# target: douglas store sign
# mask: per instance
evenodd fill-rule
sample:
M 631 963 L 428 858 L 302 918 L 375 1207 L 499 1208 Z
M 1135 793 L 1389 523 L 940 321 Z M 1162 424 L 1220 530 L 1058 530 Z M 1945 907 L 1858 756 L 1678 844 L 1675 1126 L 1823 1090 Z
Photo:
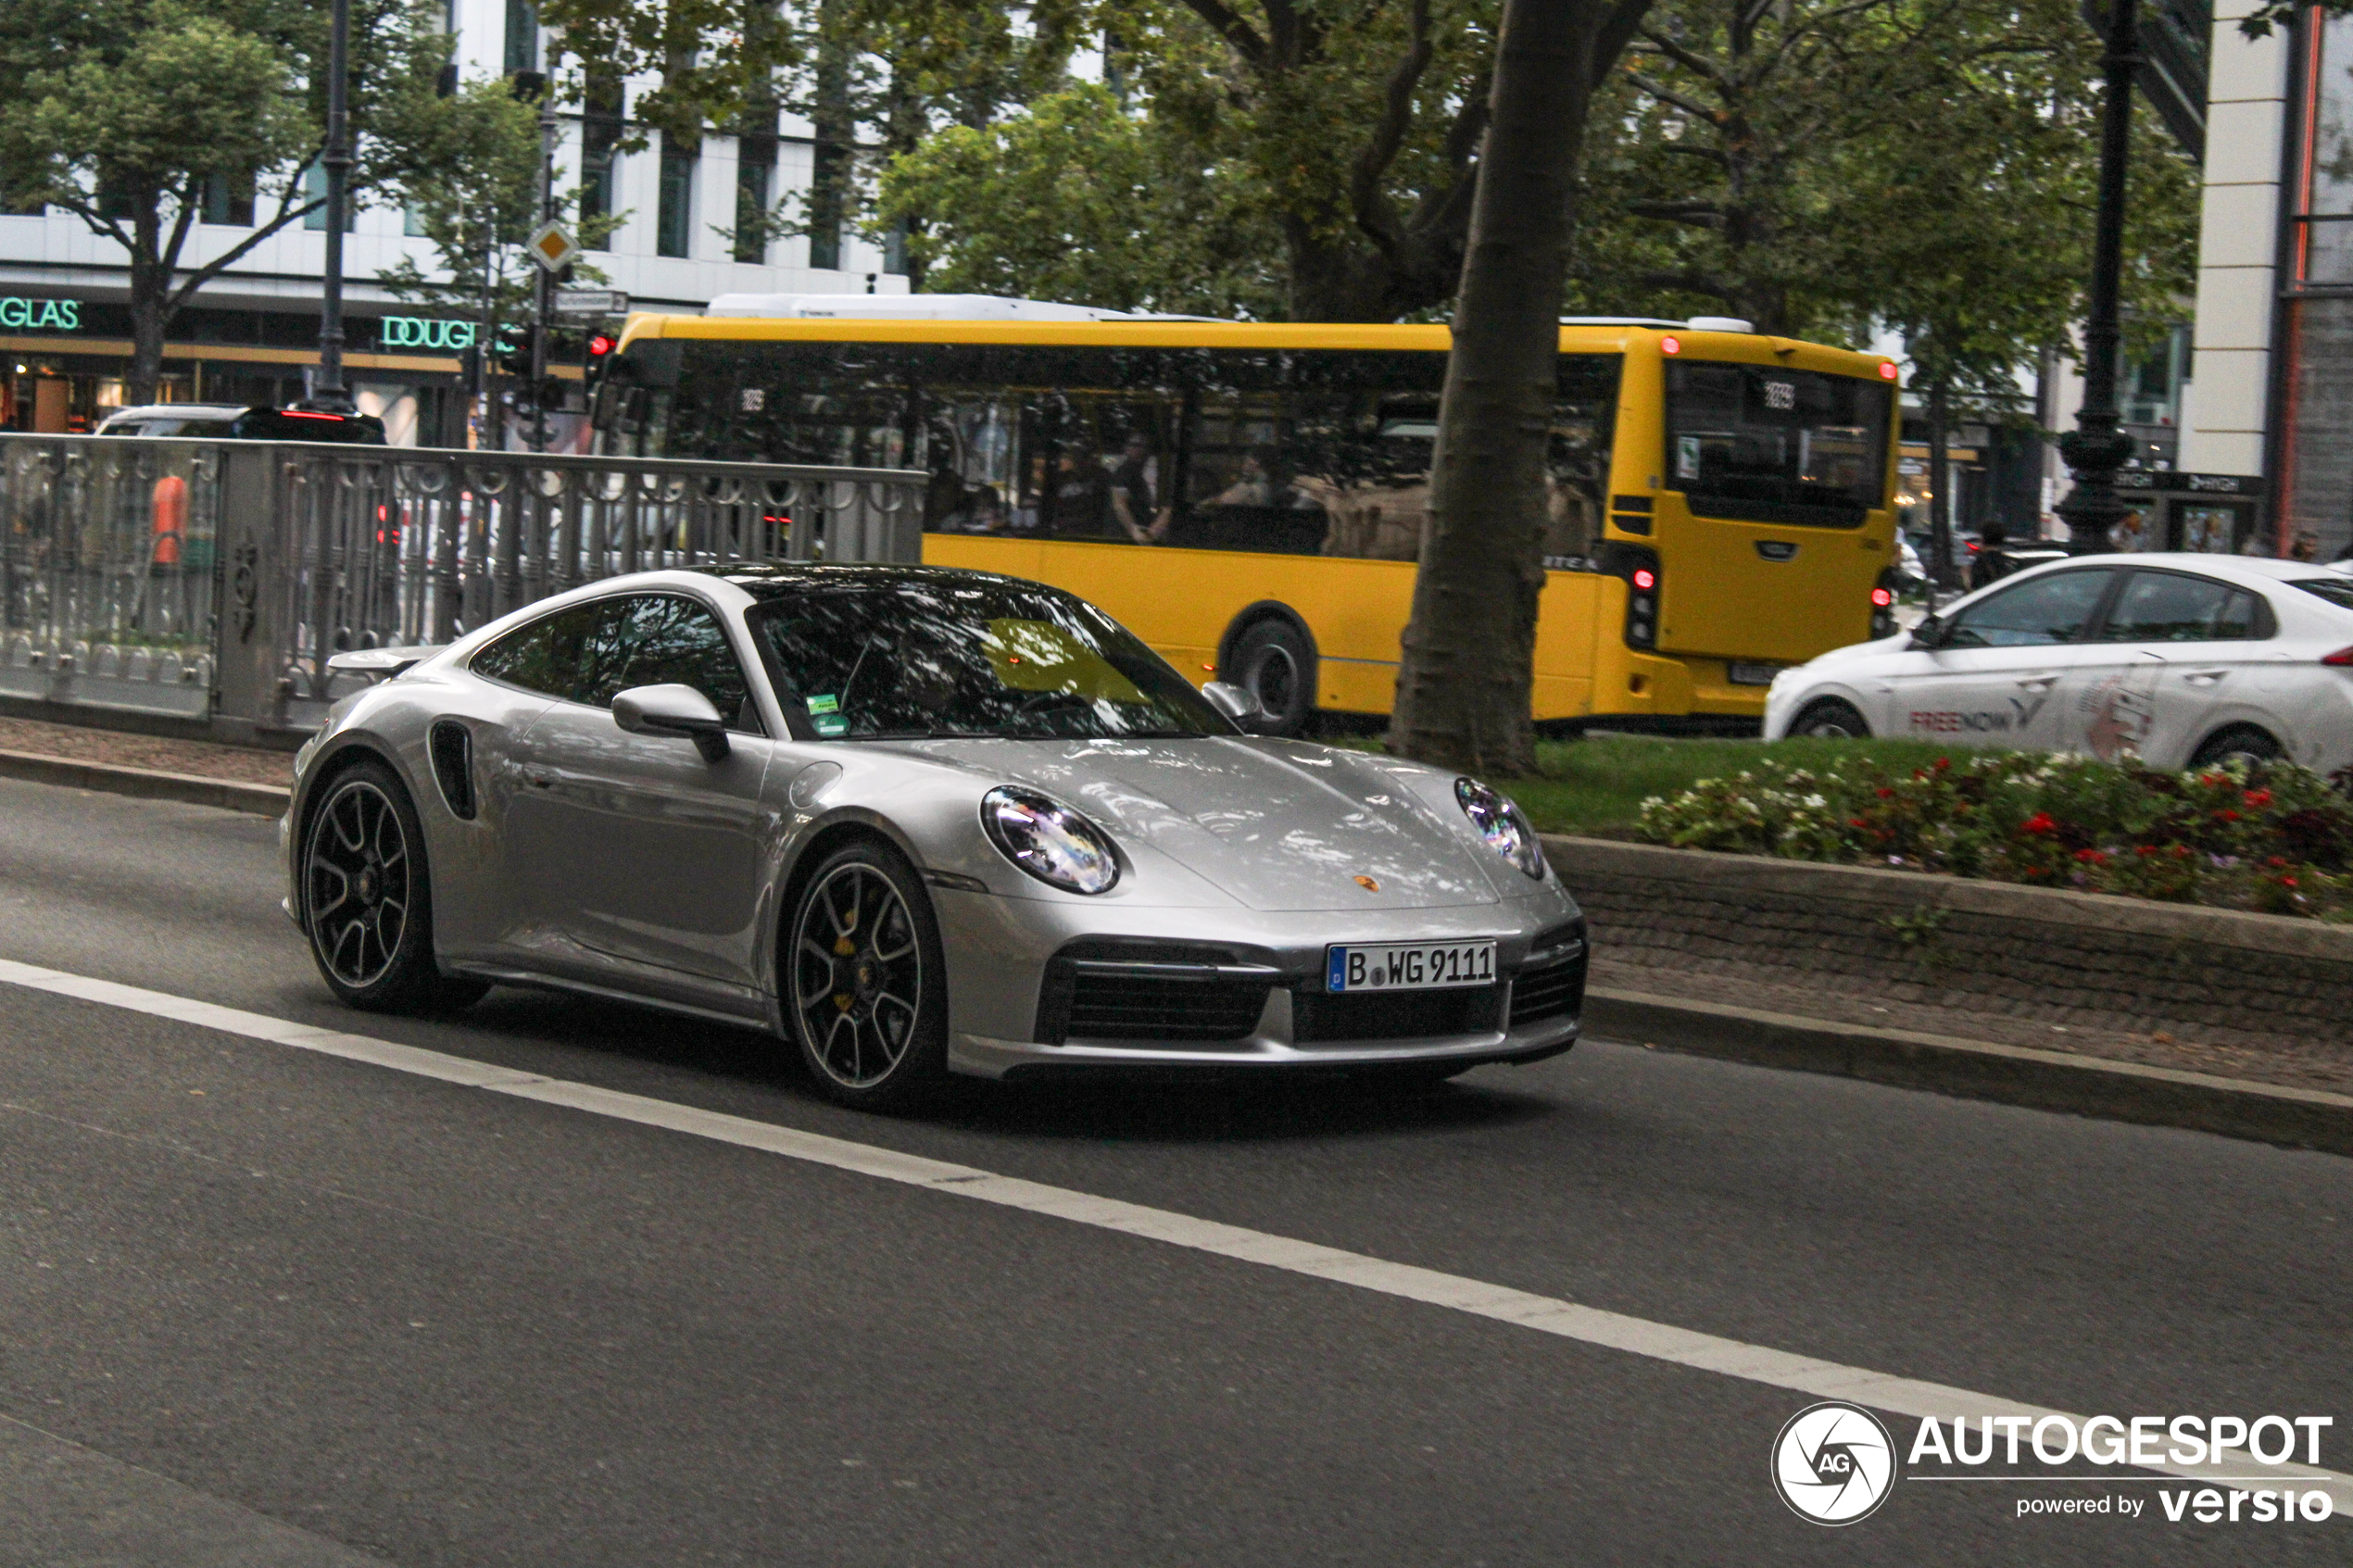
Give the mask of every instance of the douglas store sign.
M 35 299 L 9 296 L 0 298 L 0 328 L 42 329 L 79 332 L 82 326 L 79 315 L 81 301 Z
M 476 342 L 477 323 L 472 320 L 386 317 L 380 319 L 378 342 L 380 349 L 433 349 L 455 351 L 472 348 Z

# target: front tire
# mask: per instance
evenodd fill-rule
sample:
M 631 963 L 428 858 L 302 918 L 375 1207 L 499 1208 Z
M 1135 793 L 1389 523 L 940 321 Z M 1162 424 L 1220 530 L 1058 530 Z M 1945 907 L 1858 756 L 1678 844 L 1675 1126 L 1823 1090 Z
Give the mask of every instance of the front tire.
M 371 757 L 330 780 L 305 829 L 302 867 L 303 922 L 321 976 L 344 1004 L 365 1010 L 414 1012 L 454 1010 L 469 1005 L 489 989 L 485 982 L 442 975 L 433 951 L 430 877 L 422 826 L 405 786 L 387 765 Z
M 1787 734 L 1792 736 L 1830 739 L 1869 739 L 1870 733 L 1868 723 L 1853 706 L 1840 699 L 1831 698 L 1818 701 L 1808 706 L 1792 724 Z
M 781 967 L 782 999 L 795 1040 L 821 1092 L 840 1104 L 866 1110 L 899 1110 L 919 1104 L 935 1095 L 946 1080 L 947 1007 L 944 956 L 935 914 L 917 874 L 901 855 L 879 843 L 860 841 L 829 854 L 812 872 L 796 902 Z
M 2209 738 L 2199 747 L 2189 764 L 2193 768 L 2212 767 L 2235 759 L 2256 764 L 2276 760 L 2285 755 L 2283 746 L 2272 735 L 2252 725 L 2237 725 L 2227 728 Z

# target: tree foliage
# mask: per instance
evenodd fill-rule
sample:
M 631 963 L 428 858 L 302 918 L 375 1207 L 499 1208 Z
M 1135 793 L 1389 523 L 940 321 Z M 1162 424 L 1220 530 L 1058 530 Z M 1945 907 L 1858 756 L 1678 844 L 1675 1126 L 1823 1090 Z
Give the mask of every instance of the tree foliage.
M 128 388 L 133 402 L 152 398 L 169 320 L 200 288 L 267 239 L 321 206 L 305 182 L 323 150 L 326 7 L 288 0 L 12 0 L 0 9 L 0 191 L 14 208 L 40 203 L 69 212 L 126 253 L 135 346 Z M 440 107 L 434 83 L 450 49 L 426 0 L 354 0 L 349 102 L 356 158 L 349 184 L 356 205 L 378 196 L 413 171 Z M 254 194 L 256 222 L 238 244 L 192 263 L 186 250 L 209 190 Z

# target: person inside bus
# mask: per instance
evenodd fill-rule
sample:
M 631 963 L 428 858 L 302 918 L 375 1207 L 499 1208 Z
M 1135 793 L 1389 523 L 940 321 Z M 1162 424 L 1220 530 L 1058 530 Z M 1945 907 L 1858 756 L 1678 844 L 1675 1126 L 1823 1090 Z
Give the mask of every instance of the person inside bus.
M 1328 530 L 1327 515 L 1315 499 L 1293 483 L 1277 449 L 1265 445 L 1243 456 L 1239 475 L 1227 489 L 1209 498 L 1201 508 L 1222 522 L 1216 547 L 1305 554 L 1318 553 Z
M 1102 463 L 1092 451 L 1072 443 L 1060 447 L 1057 457 L 1051 516 L 1053 535 L 1065 538 L 1099 538 L 1110 535 L 1111 509 L 1109 479 Z
M 1026 479 L 1010 513 L 1008 532 L 1023 534 L 1034 533 L 1040 525 L 1044 499 L 1048 487 L 1048 458 L 1041 455 L 1033 458 L 1028 466 Z
M 1117 524 L 1136 544 L 1158 543 L 1165 538 L 1171 522 L 1171 510 L 1157 504 L 1159 466 L 1147 433 L 1134 430 L 1126 436 L 1120 459 L 1111 477 L 1110 501 Z

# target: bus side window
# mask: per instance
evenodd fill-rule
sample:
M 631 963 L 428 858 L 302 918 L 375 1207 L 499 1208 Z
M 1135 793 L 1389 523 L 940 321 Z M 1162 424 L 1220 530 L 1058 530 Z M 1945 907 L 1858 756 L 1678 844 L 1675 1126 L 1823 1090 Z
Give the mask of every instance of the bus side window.
M 1193 407 L 1185 495 L 1169 529 L 1168 543 L 1184 547 L 1295 554 L 1321 554 L 1330 522 L 1315 491 L 1318 474 L 1302 480 L 1291 447 L 1292 402 L 1277 385 L 1256 391 L 1226 386 L 1202 388 Z

